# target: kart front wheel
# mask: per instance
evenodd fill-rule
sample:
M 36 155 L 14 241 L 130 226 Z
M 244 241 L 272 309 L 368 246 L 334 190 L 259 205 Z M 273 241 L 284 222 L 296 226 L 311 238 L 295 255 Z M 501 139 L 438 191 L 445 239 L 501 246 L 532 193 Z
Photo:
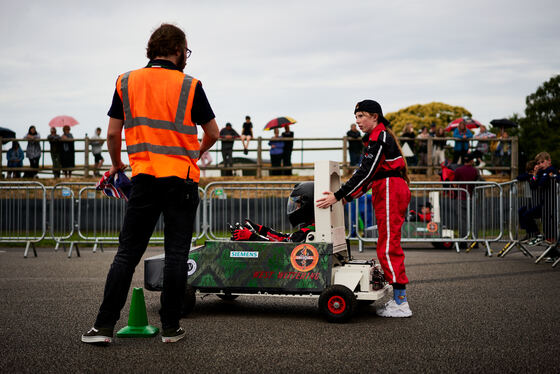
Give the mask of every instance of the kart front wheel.
M 349 320 L 356 309 L 357 302 L 354 293 L 346 287 L 341 285 L 335 285 L 329 287 L 322 292 L 319 298 L 319 309 L 329 322 L 338 323 L 343 323 Z

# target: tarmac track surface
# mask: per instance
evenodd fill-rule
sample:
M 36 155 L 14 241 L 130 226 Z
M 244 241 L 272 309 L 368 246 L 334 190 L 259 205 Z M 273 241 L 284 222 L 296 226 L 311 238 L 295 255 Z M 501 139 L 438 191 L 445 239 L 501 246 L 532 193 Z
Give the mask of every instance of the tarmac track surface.
M 80 335 L 91 327 L 101 300 L 106 274 L 115 252 L 107 248 L 103 253 L 82 249 L 80 258 L 68 259 L 62 251 L 39 249 L 39 257 L 23 259 L 23 248 L 3 248 L 0 252 L 0 289 L 2 304 L 0 331 L 1 346 L 0 373 L 256 373 L 273 372 L 302 373 L 440 372 L 445 373 L 557 372 L 560 365 L 560 302 L 560 268 L 552 269 L 549 264 L 534 264 L 532 260 L 515 251 L 503 259 L 485 257 L 482 250 L 458 254 L 453 251 L 407 248 L 406 253 L 407 272 L 411 282 L 408 288 L 409 301 L 414 314 L 410 319 L 386 319 L 375 316 L 375 305 L 361 308 L 350 322 L 342 325 L 326 323 L 319 313 L 316 298 L 240 297 L 232 302 L 225 302 L 214 296 L 198 298 L 194 312 L 181 322 L 189 337 L 175 344 L 163 344 L 160 338 L 130 339 L 117 338 L 111 346 L 101 347 L 80 343 Z M 159 293 L 144 291 L 150 324 L 159 326 Z M 133 279 L 133 286 L 143 286 L 143 266 L 141 262 Z M 125 326 L 128 318 L 129 298 L 116 328 Z M 375 258 L 375 250 L 367 249 L 356 258 Z M 162 249 L 148 249 L 146 257 L 160 253 Z

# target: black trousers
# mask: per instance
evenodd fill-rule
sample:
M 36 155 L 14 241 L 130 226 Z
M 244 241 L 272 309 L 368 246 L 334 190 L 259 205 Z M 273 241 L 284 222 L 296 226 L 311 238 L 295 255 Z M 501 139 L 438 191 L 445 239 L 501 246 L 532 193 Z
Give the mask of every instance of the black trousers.
M 222 148 L 223 166 L 226 167 L 233 167 L 233 158 L 232 154 L 233 150 L 232 146 L 224 146 L 222 143 Z M 233 171 L 231 170 L 226 170 L 221 174 L 224 175 L 229 176 L 233 175 Z
M 39 168 L 39 164 L 40 158 L 32 158 L 34 159 L 29 159 L 30 167 L 31 168 L 37 169 Z M 31 171 L 27 171 L 24 173 L 24 177 L 31 178 L 32 178 L 38 174 L 38 171 L 33 170 Z
M 273 154 L 270 155 L 271 159 L 271 166 L 274 167 L 281 167 L 282 165 L 281 166 L 283 155 L 284 154 L 271 155 Z M 270 175 L 281 175 L 283 174 L 283 170 L 276 169 L 278 170 L 270 170 Z
M 292 150 L 290 149 L 284 149 L 284 151 L 282 157 L 282 161 L 284 168 L 282 175 L 292 175 L 292 165 L 291 160 Z
M 188 270 L 187 264 L 197 206 L 199 202 L 198 185 L 175 177 L 161 178 L 141 174 L 132 178 L 133 187 L 128 203 L 122 229 L 119 238 L 119 247 L 109 271 L 106 282 L 103 299 L 95 324 L 97 328 L 113 328 L 120 317 L 120 312 L 125 304 L 135 269 L 146 249 L 158 219 L 163 213 L 164 225 L 164 240 L 165 256 L 161 316 L 162 329 L 178 328 L 179 324 L 181 303 L 184 293 Z

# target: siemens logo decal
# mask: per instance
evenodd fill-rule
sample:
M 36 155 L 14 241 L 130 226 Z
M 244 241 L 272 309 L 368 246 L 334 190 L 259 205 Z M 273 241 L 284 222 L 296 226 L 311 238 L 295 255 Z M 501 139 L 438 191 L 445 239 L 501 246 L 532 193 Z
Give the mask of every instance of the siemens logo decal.
M 230 257 L 235 258 L 258 258 L 259 254 L 259 252 L 255 251 L 230 251 Z

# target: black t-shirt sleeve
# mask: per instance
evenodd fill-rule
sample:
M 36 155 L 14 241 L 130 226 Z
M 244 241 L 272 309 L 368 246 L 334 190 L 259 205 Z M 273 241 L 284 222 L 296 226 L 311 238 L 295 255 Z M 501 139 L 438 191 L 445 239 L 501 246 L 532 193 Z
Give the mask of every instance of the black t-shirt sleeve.
M 195 95 L 193 101 L 193 105 L 191 111 L 191 118 L 194 123 L 198 125 L 203 125 L 215 118 L 214 113 L 208 101 L 207 97 L 200 81 L 196 86 Z
M 195 94 L 191 111 L 191 118 L 194 123 L 198 125 L 203 125 L 216 117 L 209 103 L 201 83 L 199 81 L 195 90 Z M 115 89 L 111 106 L 107 115 L 112 118 L 124 120 L 124 113 L 122 101 L 116 89 Z
M 117 119 L 124 120 L 124 115 L 123 104 L 121 99 L 116 89 L 115 89 L 113 97 L 111 106 L 107 114 L 108 114 L 109 117 Z

